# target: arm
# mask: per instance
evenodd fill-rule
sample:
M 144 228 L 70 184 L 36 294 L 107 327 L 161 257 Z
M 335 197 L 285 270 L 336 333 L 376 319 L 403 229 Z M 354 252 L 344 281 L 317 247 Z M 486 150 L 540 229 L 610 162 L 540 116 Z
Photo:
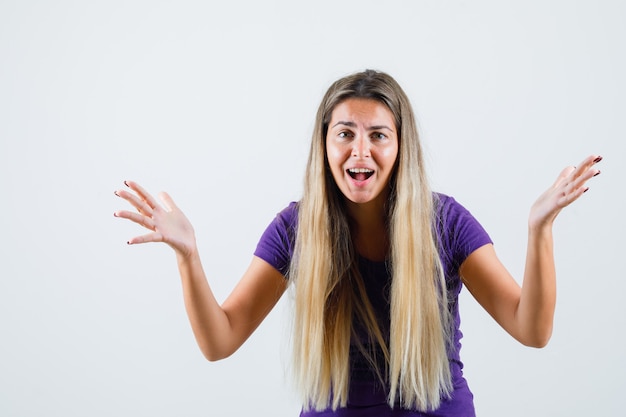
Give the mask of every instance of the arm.
M 164 208 L 138 184 L 128 181 L 127 185 L 135 193 L 120 189 L 114 193 L 125 200 L 137 209 L 137 212 L 124 210 L 115 212 L 114 216 L 130 220 L 150 230 L 150 233 L 130 239 L 127 244 L 138 244 L 152 242 L 164 242 L 174 249 L 181 278 L 186 309 L 196 340 L 202 352 L 208 360 L 218 360 L 231 355 L 240 347 L 261 322 L 277 302 L 286 289 L 287 284 L 285 279 L 275 268 L 255 256 L 241 280 L 222 305 L 217 302 L 209 285 L 200 261 L 193 228 L 185 216 L 165 192 L 160 195 Z
M 506 331 L 523 344 L 535 347 L 544 347 L 551 338 L 556 300 L 556 278 L 553 251 L 552 225 L 559 212 L 577 199 L 588 189 L 586 182 L 601 172 L 593 167 L 602 158 L 593 154 L 587 158 L 577 167 L 569 167 L 563 170 L 552 187 L 542 194 L 532 207 L 529 218 L 529 234 L 523 283 L 521 288 L 498 259 L 492 245 L 486 245 L 471 253 L 461 266 L 460 272 L 464 282 L 472 294 L 485 309 Z

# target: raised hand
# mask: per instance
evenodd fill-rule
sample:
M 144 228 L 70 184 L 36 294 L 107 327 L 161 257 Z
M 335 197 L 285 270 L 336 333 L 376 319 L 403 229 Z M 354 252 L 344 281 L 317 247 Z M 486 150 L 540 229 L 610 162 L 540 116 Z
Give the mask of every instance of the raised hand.
M 586 192 L 589 188 L 586 184 L 588 180 L 600 174 L 600 170 L 596 169 L 594 165 L 601 161 L 603 157 L 596 155 L 591 155 L 586 158 L 576 167 L 571 166 L 564 169 L 558 177 L 554 184 L 542 194 L 532 206 L 529 218 L 529 225 L 530 229 L 537 228 L 551 224 L 562 209 L 578 199 L 582 194 Z
M 120 210 L 115 212 L 113 216 L 130 220 L 142 226 L 152 232 L 129 239 L 127 244 L 136 244 L 152 242 L 164 242 L 174 249 L 180 256 L 190 256 L 196 249 L 195 233 L 190 222 L 168 194 L 163 192 L 159 194 L 160 203 L 140 185 L 131 181 L 124 181 L 127 186 L 133 193 L 123 189 L 115 191 L 116 195 L 129 202 L 137 211 Z

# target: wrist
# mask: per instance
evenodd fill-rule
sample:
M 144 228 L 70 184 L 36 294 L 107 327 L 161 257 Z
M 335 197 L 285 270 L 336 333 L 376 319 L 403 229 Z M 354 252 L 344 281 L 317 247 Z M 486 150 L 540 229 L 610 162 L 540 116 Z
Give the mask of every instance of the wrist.
M 544 222 L 538 223 L 533 224 L 529 223 L 528 227 L 528 231 L 529 241 L 546 240 L 552 241 L 553 222 Z
M 184 264 L 192 264 L 200 259 L 198 250 L 196 245 L 191 246 L 175 250 L 177 261 L 179 265 Z
M 534 206 L 531 210 L 528 220 L 528 226 L 529 232 L 537 233 L 541 234 L 542 233 L 551 232 L 553 227 L 554 222 L 558 214 L 558 210 L 557 212 L 545 213 L 540 210 L 536 210 Z

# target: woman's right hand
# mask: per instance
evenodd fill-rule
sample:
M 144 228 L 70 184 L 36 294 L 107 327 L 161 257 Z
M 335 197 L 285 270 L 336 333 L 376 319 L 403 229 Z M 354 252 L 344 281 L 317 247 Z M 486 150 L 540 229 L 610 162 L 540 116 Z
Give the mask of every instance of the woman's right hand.
M 129 189 L 115 191 L 116 195 L 129 202 L 136 210 L 121 210 L 114 213 L 115 217 L 127 219 L 149 229 L 149 233 L 129 239 L 128 244 L 135 244 L 153 242 L 165 242 L 176 251 L 187 313 L 198 344 L 205 357 L 212 361 L 227 357 L 237 350 L 263 320 L 285 291 L 287 282 L 283 275 L 271 265 L 258 257 L 253 257 L 252 261 L 239 283 L 222 305 L 218 303 L 208 283 L 199 259 L 193 226 L 167 193 L 159 193 L 160 203 L 136 182 L 124 181 Z
M 179 256 L 190 257 L 196 250 L 196 243 L 194 230 L 190 222 L 167 193 L 162 192 L 158 195 L 162 205 L 140 185 L 131 181 L 125 181 L 126 185 L 133 193 L 123 189 L 115 191 L 115 195 L 129 202 L 137 211 L 120 210 L 114 213 L 115 217 L 124 218 L 134 222 L 151 231 L 150 233 L 134 237 L 127 241 L 128 244 L 136 244 L 152 242 L 164 242 L 174 249 Z

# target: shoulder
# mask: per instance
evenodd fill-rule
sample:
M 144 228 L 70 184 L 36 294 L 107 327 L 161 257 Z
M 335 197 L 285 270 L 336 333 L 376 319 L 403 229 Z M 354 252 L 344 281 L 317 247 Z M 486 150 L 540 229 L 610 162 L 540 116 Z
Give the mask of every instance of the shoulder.
M 456 213 L 460 212 L 467 211 L 463 205 L 462 205 L 452 196 L 437 192 L 433 192 L 433 205 L 436 215 L 442 215 L 452 213 Z
M 478 223 L 476 219 L 465 206 L 458 202 L 454 197 L 440 193 L 433 193 L 433 202 L 434 216 L 436 220 L 445 225 L 450 226 L 460 222 L 463 223 L 467 222 Z
M 285 208 L 278 212 L 268 227 L 268 231 L 272 231 L 280 235 L 291 243 L 294 240 L 297 229 L 298 220 L 299 204 L 298 202 L 290 202 Z
M 440 193 L 433 193 L 433 218 L 439 235 L 442 237 L 451 233 L 454 234 L 456 229 L 465 221 L 468 216 L 473 218 L 467 209 L 457 201 L 454 197 Z
M 278 221 L 288 227 L 295 227 L 297 223 L 298 215 L 299 203 L 294 201 L 290 203 L 286 207 L 277 214 L 274 221 Z
M 297 228 L 298 210 L 298 202 L 292 202 L 278 213 L 265 230 L 258 243 L 254 255 L 266 261 L 284 275 L 287 275 L 288 269 L 293 253 L 295 242 L 295 236 Z
M 444 253 L 452 258 L 458 267 L 471 252 L 486 244 L 492 243 L 491 238 L 476 218 L 460 203 L 454 197 L 439 193 L 434 193 L 434 221 L 440 248 Z

